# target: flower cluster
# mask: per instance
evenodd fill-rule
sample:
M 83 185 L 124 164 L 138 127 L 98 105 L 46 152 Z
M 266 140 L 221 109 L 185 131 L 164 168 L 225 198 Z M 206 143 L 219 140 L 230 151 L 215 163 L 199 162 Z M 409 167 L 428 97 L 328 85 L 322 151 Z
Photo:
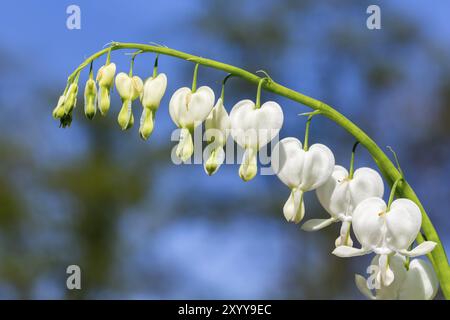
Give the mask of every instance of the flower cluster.
M 303 142 L 294 137 L 287 137 L 277 142 L 272 151 L 271 166 L 275 174 L 291 190 L 282 210 L 286 221 L 300 223 L 305 216 L 304 193 L 314 190 L 320 203 L 331 217 L 307 220 L 302 226 L 303 231 L 316 231 L 335 223 L 341 223 L 333 254 L 340 257 L 350 257 L 373 253 L 377 254 L 372 262 L 373 271 L 372 284 L 360 275 L 356 275 L 356 283 L 361 292 L 371 299 L 414 298 L 432 299 L 436 293 L 438 285 L 433 269 L 423 260 L 410 258 L 430 253 L 437 244 L 431 241 L 425 241 L 411 248 L 420 231 L 422 219 L 420 208 L 411 200 L 404 198 L 395 199 L 396 189 L 403 179 L 399 179 L 393 184 L 388 203 L 383 200 L 384 186 L 381 176 L 373 169 L 365 167 L 354 170 L 354 159 L 356 144 L 353 149 L 349 170 L 335 163 L 333 152 L 325 145 L 318 143 L 309 146 L 309 128 L 312 118 L 321 112 L 317 111 L 309 114 Z M 215 174 L 225 160 L 224 147 L 229 135 L 244 151 L 238 175 L 245 181 L 253 179 L 258 171 L 257 153 L 278 135 L 284 120 L 282 108 L 274 101 L 260 102 L 261 89 L 265 81 L 272 81 L 268 76 L 259 81 L 255 102 L 247 99 L 237 102 L 228 114 L 224 104 L 224 87 L 229 75 L 223 80 L 221 96 L 217 100 L 213 90 L 207 86 L 197 87 L 198 64 L 196 64 L 191 88 L 183 87 L 175 91 L 169 102 L 170 117 L 179 129 L 179 138 L 175 155 L 184 162 L 191 158 L 194 151 L 193 135 L 194 129 L 205 124 L 207 145 L 203 153 L 205 172 L 209 175 Z M 100 68 L 95 81 L 93 77 L 92 62 L 84 93 L 85 115 L 91 120 L 96 114 L 97 107 L 101 115 L 106 115 L 110 107 L 110 93 L 114 83 L 122 102 L 117 120 L 123 131 L 131 128 L 134 123 L 132 103 L 139 98 L 143 108 L 140 120 L 139 133 L 142 139 L 148 139 L 154 128 L 155 116 L 167 88 L 167 78 L 165 74 L 158 74 L 158 56 L 155 61 L 153 74 L 144 81 L 133 73 L 134 58 L 140 52 L 133 54 L 129 73 L 120 72 L 115 77 L 116 67 L 110 60 L 110 51 L 106 64 Z M 79 72 L 68 85 L 52 114 L 61 121 L 63 127 L 70 125 L 77 98 Z M 355 248 L 351 231 L 362 247 Z

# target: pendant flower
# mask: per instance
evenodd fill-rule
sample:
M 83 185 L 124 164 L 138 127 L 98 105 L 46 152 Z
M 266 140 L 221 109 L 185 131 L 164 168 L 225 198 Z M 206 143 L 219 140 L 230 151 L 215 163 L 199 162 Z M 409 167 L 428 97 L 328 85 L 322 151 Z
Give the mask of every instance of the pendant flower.
M 116 67 L 115 63 L 108 63 L 100 68 L 97 73 L 96 79 L 98 83 L 99 87 L 98 106 L 100 113 L 104 116 L 108 111 L 110 107 L 110 93 L 114 80 L 115 73 L 116 71 Z
M 174 123 L 181 129 L 179 142 L 176 150 L 176 154 L 184 163 L 192 156 L 194 149 L 192 138 L 193 130 L 204 121 L 211 112 L 214 106 L 215 95 L 212 89 L 206 86 L 202 86 L 193 92 L 190 88 L 186 87 L 180 88 L 173 94 L 169 103 L 169 113 Z
M 424 260 L 420 259 L 412 259 L 406 268 L 406 259 L 399 255 L 394 255 L 390 257 L 390 266 L 395 276 L 393 282 L 388 286 L 380 286 L 376 288 L 376 283 L 372 283 L 369 288 L 369 281 L 360 275 L 355 275 L 355 282 L 360 292 L 370 299 L 375 300 L 432 300 L 436 295 L 439 285 L 437 277 L 431 265 Z M 377 254 L 372 261 L 371 265 L 378 266 L 379 262 L 379 257 Z M 375 289 L 370 289 L 374 287 Z
M 141 79 L 137 76 L 132 76 L 132 77 L 125 73 L 121 72 L 116 76 L 115 83 L 118 92 L 121 98 L 122 102 L 122 107 L 119 113 L 118 118 L 118 122 L 123 131 L 132 127 L 134 123 L 134 117 L 132 111 L 132 102 L 139 97 L 142 91 L 143 87 L 143 83 Z
M 223 148 L 225 146 L 231 126 L 231 120 L 224 106 L 222 98 L 219 98 L 216 104 L 208 116 L 205 121 L 206 137 L 208 145 L 206 147 L 203 154 L 204 160 L 204 167 L 205 171 L 209 176 L 215 173 L 223 163 L 225 159 L 225 152 Z
M 397 253 L 404 256 L 414 257 L 426 254 L 433 250 L 436 245 L 434 241 L 425 241 L 411 250 L 408 249 L 412 245 L 420 230 L 422 219 L 421 213 L 419 207 L 411 200 L 402 198 L 394 200 L 389 208 L 381 198 L 372 197 L 361 202 L 354 211 L 352 220 L 354 234 L 363 247 L 359 249 L 348 246 L 339 246 L 332 253 L 340 257 L 349 257 L 363 255 L 372 252 L 380 255 L 379 262 L 379 270 L 377 274 L 377 280 L 381 285 L 388 286 L 394 281 L 394 274 L 390 267 L 390 258 L 393 254 Z
M 279 132 L 283 124 L 284 119 L 282 110 L 279 104 L 273 101 L 265 102 L 259 109 L 253 101 L 247 99 L 239 102 L 234 106 L 230 113 L 231 127 L 231 134 L 236 143 L 244 149 L 244 156 L 239 171 L 239 175 L 244 181 L 248 181 L 255 177 L 257 170 L 257 152 L 274 138 Z
M 325 183 L 332 173 L 335 162 L 334 156 L 330 149 L 322 144 L 314 144 L 306 151 L 303 149 L 302 144 L 298 139 L 291 137 L 280 140 L 274 148 L 271 162 L 272 168 L 282 182 L 291 189 L 291 193 L 283 208 L 284 215 L 287 221 L 298 223 L 303 219 L 305 211 L 303 200 L 303 194 L 308 191 L 316 189 Z
M 336 239 L 335 246 L 345 245 L 352 246 L 353 242 L 350 236 L 350 231 L 352 218 L 352 214 L 357 205 L 364 200 L 371 197 L 382 197 L 384 192 L 384 187 L 382 178 L 375 170 L 365 167 L 357 169 L 354 173 L 351 179 L 348 172 L 343 166 L 336 165 L 332 174 L 324 184 L 316 189 L 316 194 L 320 203 L 326 211 L 330 214 L 331 218 L 327 219 L 312 219 L 307 221 L 302 225 L 302 229 L 308 231 L 314 231 L 319 230 L 335 222 L 341 222 L 340 236 Z
M 166 90 L 167 84 L 167 79 L 166 74 L 162 73 L 154 77 L 150 77 L 145 80 L 140 98 L 143 108 L 143 110 L 140 121 L 140 127 L 139 131 L 141 138 L 146 139 L 150 136 L 153 130 L 154 126 L 154 120 L 156 112 L 158 109 L 162 98 Z
M 95 81 L 91 78 L 89 78 L 86 83 L 85 87 L 84 98 L 84 110 L 85 114 L 88 119 L 92 119 L 95 116 L 96 112 L 96 105 L 97 89 Z

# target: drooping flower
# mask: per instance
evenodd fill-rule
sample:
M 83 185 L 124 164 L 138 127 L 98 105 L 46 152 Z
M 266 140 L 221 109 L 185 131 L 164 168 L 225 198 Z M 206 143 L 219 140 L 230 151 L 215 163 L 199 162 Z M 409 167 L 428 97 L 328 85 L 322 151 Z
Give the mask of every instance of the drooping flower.
M 116 71 L 116 67 L 115 63 L 108 63 L 103 66 L 98 70 L 96 79 L 98 83 L 99 87 L 99 94 L 97 102 L 98 102 L 98 108 L 101 114 L 102 115 L 106 115 L 110 107 L 110 93 L 114 80 L 115 73 Z
M 373 281 L 370 277 L 367 279 L 360 275 L 355 275 L 355 282 L 360 292 L 370 299 L 375 300 L 430 300 L 434 298 L 437 292 L 439 285 L 437 277 L 431 265 L 423 259 L 413 259 L 407 264 L 406 259 L 400 255 L 392 255 L 390 258 L 390 266 L 394 276 L 394 280 L 389 286 L 385 286 Z M 378 268 L 380 256 L 376 255 L 371 263 L 371 267 Z
M 251 180 L 257 174 L 257 154 L 259 150 L 271 141 L 274 137 L 278 135 L 279 131 L 282 127 L 284 118 L 282 110 L 279 104 L 273 101 L 265 102 L 259 109 L 253 101 L 247 99 L 239 102 L 233 107 L 230 113 L 231 127 L 231 134 L 236 143 L 244 149 L 244 153 L 242 163 L 239 170 L 240 177 L 245 181 Z
M 422 219 L 419 207 L 411 200 L 402 198 L 394 200 L 389 208 L 381 198 L 372 197 L 361 202 L 354 211 L 352 220 L 353 230 L 357 239 L 363 247 L 359 249 L 348 246 L 339 246 L 332 253 L 340 257 L 349 257 L 367 254 L 373 252 L 379 255 L 379 270 L 377 274 L 377 281 L 384 286 L 389 286 L 394 280 L 394 274 L 390 267 L 390 257 L 396 253 L 405 256 L 414 257 L 426 254 L 433 250 L 436 245 L 434 241 L 425 241 L 411 250 L 408 250 L 416 238 L 420 230 Z
M 95 81 L 91 78 L 89 78 L 86 83 L 85 87 L 84 98 L 84 111 L 87 118 L 91 119 L 95 116 L 96 112 L 96 105 L 97 89 Z
M 132 102 L 139 97 L 142 91 L 143 87 L 143 83 L 141 79 L 137 76 L 132 76 L 132 77 L 125 73 L 121 72 L 116 76 L 115 83 L 118 92 L 121 98 L 122 102 L 122 107 L 119 113 L 118 118 L 118 122 L 123 131 L 132 127 L 134 123 L 134 117 L 132 111 Z
M 189 87 L 184 87 L 177 90 L 172 96 L 169 103 L 169 113 L 174 123 L 181 129 L 179 142 L 176 151 L 176 155 L 184 162 L 188 160 L 193 154 L 194 148 L 192 137 L 194 129 L 204 121 L 211 112 L 214 106 L 215 95 L 212 89 L 206 86 L 202 86 L 193 92 Z
M 65 99 L 65 95 L 64 94 L 59 97 L 56 107 L 53 110 L 52 115 L 55 119 L 59 119 L 64 116 L 65 112 L 64 103 Z
M 76 81 L 72 83 L 71 83 L 65 95 L 65 99 L 63 104 L 65 112 L 65 116 L 71 114 L 73 110 L 76 106 L 78 90 L 78 85 Z
M 153 131 L 155 114 L 159 107 L 162 98 L 166 90 L 167 84 L 167 78 L 164 73 L 160 73 L 155 77 L 150 77 L 145 80 L 140 98 L 143 108 L 143 110 L 140 121 L 140 127 L 139 131 L 140 135 L 143 139 L 147 139 Z
M 335 162 L 334 156 L 331 150 L 323 144 L 314 144 L 306 151 L 303 149 L 302 144 L 298 139 L 291 137 L 281 139 L 273 149 L 271 164 L 274 171 L 282 182 L 291 189 L 291 193 L 283 208 L 284 215 L 287 221 L 298 223 L 303 219 L 305 211 L 303 200 L 303 196 L 304 192 L 310 191 L 319 187 L 325 183 L 332 173 Z
M 314 231 L 319 230 L 335 222 L 342 222 L 340 234 L 335 243 L 336 246 L 345 245 L 352 246 L 353 242 L 350 236 L 350 231 L 352 218 L 352 214 L 357 205 L 364 200 L 371 197 L 382 197 L 384 192 L 384 187 L 382 178 L 375 170 L 365 167 L 357 169 L 351 178 L 347 170 L 343 166 L 336 165 L 332 174 L 324 184 L 316 189 L 316 194 L 319 201 L 326 211 L 330 214 L 331 218 L 327 219 L 312 219 L 307 221 L 303 224 L 302 229 L 308 231 Z
M 206 137 L 208 145 L 206 147 L 204 151 L 204 166 L 205 172 L 209 175 L 214 174 L 225 160 L 225 153 L 223 147 L 225 146 L 231 127 L 231 120 L 224 106 L 222 98 L 219 98 L 216 104 L 208 116 L 205 121 Z

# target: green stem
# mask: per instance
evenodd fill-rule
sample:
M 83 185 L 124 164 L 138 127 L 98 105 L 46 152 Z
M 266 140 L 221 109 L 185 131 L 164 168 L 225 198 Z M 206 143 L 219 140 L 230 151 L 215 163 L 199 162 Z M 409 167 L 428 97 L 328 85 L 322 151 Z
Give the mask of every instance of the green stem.
M 192 88 L 192 93 L 195 93 L 197 89 L 197 83 L 198 69 L 200 64 L 198 62 L 195 66 L 193 75 Z
M 259 109 L 261 105 L 260 98 L 261 94 L 262 84 L 268 79 L 266 78 L 261 78 L 258 83 L 256 99 L 255 106 L 256 109 Z
M 156 78 L 157 74 L 158 76 L 158 64 L 159 54 L 156 54 L 156 56 L 154 64 L 153 73 L 152 77 L 153 79 Z
M 222 84 L 221 95 L 220 97 L 222 101 L 223 105 L 224 103 L 224 97 L 225 89 L 225 85 L 228 79 L 234 75 L 230 74 L 229 74 L 223 79 Z
M 403 177 L 399 171 L 389 158 L 375 142 L 361 129 L 339 112 L 323 102 L 288 88 L 273 81 L 267 81 L 262 84 L 262 88 L 268 91 L 305 105 L 315 110 L 319 110 L 321 114 L 328 118 L 344 129 L 360 142 L 369 152 L 386 180 L 391 185 L 398 179 Z M 144 52 L 152 52 L 170 56 L 189 61 L 229 73 L 235 76 L 243 79 L 251 83 L 258 84 L 262 78 L 241 68 L 210 59 L 200 57 L 176 50 L 164 47 L 135 43 L 125 43 L 113 42 L 110 48 L 106 48 L 88 57 L 68 78 L 69 81 L 73 80 L 77 73 L 87 66 L 90 62 L 110 51 L 122 49 L 138 49 Z M 436 242 L 437 246 L 431 253 L 431 261 L 436 272 L 441 285 L 442 292 L 447 299 L 450 299 L 450 269 L 445 252 L 439 237 L 434 227 L 422 205 L 414 191 L 406 181 L 397 187 L 397 191 L 400 196 L 410 199 L 418 205 L 422 213 L 422 231 L 427 240 Z M 423 241 L 422 235 L 418 235 L 417 242 Z
M 399 183 L 399 182 L 403 180 L 403 178 L 400 178 L 396 180 L 392 186 L 390 195 L 387 206 L 387 212 L 391 211 L 390 210 L 390 208 L 395 196 L 397 187 Z
M 359 141 L 357 141 L 353 146 L 352 151 L 350 164 L 349 173 L 348 179 L 353 179 L 354 171 L 354 166 L 355 152 L 357 147 L 359 143 Z

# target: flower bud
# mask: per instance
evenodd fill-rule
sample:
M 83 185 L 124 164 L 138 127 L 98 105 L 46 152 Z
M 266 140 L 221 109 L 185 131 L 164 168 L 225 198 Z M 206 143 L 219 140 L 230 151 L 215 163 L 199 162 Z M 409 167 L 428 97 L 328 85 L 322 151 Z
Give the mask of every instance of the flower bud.
M 78 89 L 78 84 L 76 83 L 72 83 L 69 87 L 68 91 L 66 92 L 65 97 L 64 104 L 65 114 L 69 114 L 72 112 L 76 105 Z
M 206 159 L 205 163 L 204 164 L 204 169 L 206 173 L 210 176 L 216 173 L 220 166 L 224 163 L 225 159 L 225 152 L 221 146 L 214 146 L 214 141 L 213 144 L 208 145 L 205 149 L 204 154 L 204 159 Z
M 243 181 L 248 181 L 252 179 L 256 176 L 257 172 L 257 160 L 256 156 L 257 150 L 251 148 L 246 150 L 243 157 L 243 161 L 239 169 L 239 175 Z
M 54 109 L 52 113 L 52 114 L 55 119 L 59 119 L 64 116 L 65 112 L 64 106 L 65 96 L 63 95 L 61 95 L 58 100 L 57 106 Z
M 142 139 L 146 140 L 151 134 L 153 130 L 154 126 L 154 121 L 155 113 L 150 108 L 146 108 L 144 107 L 143 113 L 142 113 L 140 121 L 140 125 L 139 132 Z
M 166 90 L 167 84 L 167 79 L 166 74 L 162 73 L 155 77 L 156 78 L 151 77 L 146 80 L 144 84 L 142 93 L 140 98 L 142 104 L 144 108 L 149 108 L 155 111 L 159 108 L 160 102 L 163 97 Z
M 104 115 L 107 113 L 110 107 L 110 91 L 112 87 L 116 70 L 116 66 L 114 63 L 110 63 L 110 64 L 102 66 L 98 71 L 96 79 L 99 85 L 99 89 L 100 93 L 98 99 L 98 107 L 101 114 Z
M 85 114 L 88 119 L 92 119 L 95 116 L 96 112 L 96 107 L 95 102 L 97 94 L 97 90 L 95 81 L 92 79 L 88 79 L 87 83 L 86 81 L 84 96 L 85 102 L 85 109 L 84 107 Z
M 188 129 L 182 128 L 180 134 L 180 139 L 176 149 L 176 156 L 182 160 L 184 162 L 188 160 L 192 155 L 194 150 L 193 139 L 192 141 L 192 136 Z
M 132 101 L 139 97 L 140 93 L 142 92 L 143 86 L 142 80 L 136 76 L 131 77 L 125 73 L 121 72 L 116 77 L 115 81 L 117 90 L 122 100 L 122 107 L 119 113 L 118 118 L 118 122 L 122 129 L 123 130 L 129 129 L 133 126 L 134 122 L 134 117 L 132 111 Z

